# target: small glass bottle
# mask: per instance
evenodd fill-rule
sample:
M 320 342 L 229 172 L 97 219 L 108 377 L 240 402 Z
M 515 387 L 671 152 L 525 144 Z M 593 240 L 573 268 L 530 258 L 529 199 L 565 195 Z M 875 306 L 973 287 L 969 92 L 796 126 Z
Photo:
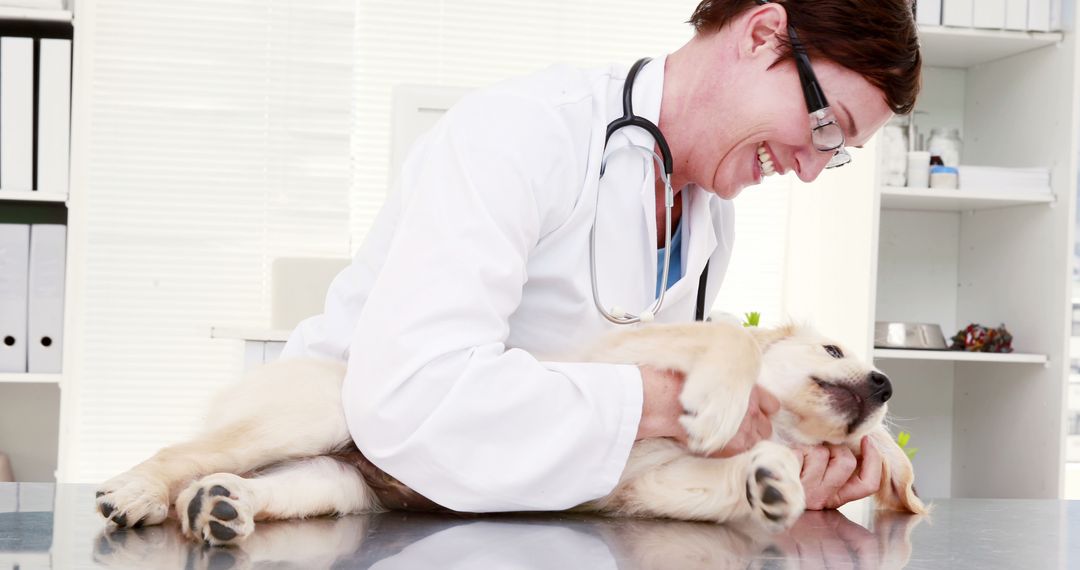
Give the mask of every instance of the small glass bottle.
M 944 166 L 951 167 L 959 167 L 962 145 L 958 129 L 933 128 L 931 134 L 927 148 L 931 155 L 940 157 Z

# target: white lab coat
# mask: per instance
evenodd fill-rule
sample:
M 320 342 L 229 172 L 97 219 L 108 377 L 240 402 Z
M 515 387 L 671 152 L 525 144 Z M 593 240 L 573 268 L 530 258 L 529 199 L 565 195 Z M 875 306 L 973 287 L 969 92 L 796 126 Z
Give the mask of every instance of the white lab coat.
M 588 71 L 559 67 L 468 95 L 414 146 L 404 164 L 399 183 L 351 265 L 335 278 L 328 293 L 324 314 L 305 320 L 292 334 L 282 357 L 307 355 L 349 360 L 342 396 L 348 425 L 356 444 L 373 463 L 438 504 L 460 511 L 558 510 L 609 494 L 617 482 L 636 435 L 642 407 L 642 379 L 636 366 L 567 362 L 565 357 L 614 327 L 593 307 L 588 242 L 600 191 L 596 258 L 602 302 L 638 313 L 653 303 L 657 271 L 653 167 L 636 151 L 611 154 L 603 181 L 598 180 L 607 123 L 622 114 L 621 96 L 628 65 Z M 684 191 L 683 278 L 668 290 L 657 322 L 692 321 L 700 273 L 710 258 L 707 300 L 711 305 L 728 264 L 732 243 L 733 205 L 694 186 Z M 661 104 L 664 58 L 656 58 L 639 73 L 633 96 L 635 113 L 656 122 Z M 637 128 L 621 130 L 610 139 L 609 152 L 632 142 L 653 149 L 653 138 Z

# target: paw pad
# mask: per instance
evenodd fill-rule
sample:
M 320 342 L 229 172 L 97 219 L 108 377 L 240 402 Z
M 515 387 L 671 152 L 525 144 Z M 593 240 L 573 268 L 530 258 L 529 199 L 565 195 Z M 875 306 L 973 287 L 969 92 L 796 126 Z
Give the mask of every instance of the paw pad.
M 254 529 L 253 513 L 243 479 L 231 474 L 214 474 L 195 482 L 184 491 L 177 500 L 177 511 L 186 513 L 182 520 L 183 532 L 190 537 L 211 546 L 217 546 L 235 544 L 250 534 Z

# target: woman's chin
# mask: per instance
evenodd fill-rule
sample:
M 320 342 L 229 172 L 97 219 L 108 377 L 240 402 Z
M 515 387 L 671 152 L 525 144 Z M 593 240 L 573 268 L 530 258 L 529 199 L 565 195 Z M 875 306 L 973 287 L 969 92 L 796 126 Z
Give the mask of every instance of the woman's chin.
M 744 172 L 742 177 L 727 175 L 729 176 L 718 176 L 714 178 L 712 187 L 709 191 L 725 200 L 730 200 L 735 198 L 746 188 L 761 182 L 755 178 L 749 181 L 745 179 L 746 173 Z
M 726 200 L 730 200 L 736 197 L 746 188 L 747 184 L 737 183 L 726 183 L 722 184 L 719 184 L 710 191 L 719 197 Z

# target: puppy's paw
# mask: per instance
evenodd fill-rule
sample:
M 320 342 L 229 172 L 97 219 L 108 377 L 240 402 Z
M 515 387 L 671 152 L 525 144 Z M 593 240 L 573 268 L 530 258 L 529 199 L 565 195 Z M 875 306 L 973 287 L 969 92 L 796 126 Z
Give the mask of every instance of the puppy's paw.
M 720 450 L 736 435 L 749 408 L 752 391 L 760 372 L 760 351 L 750 333 L 727 326 L 710 326 L 710 338 L 713 348 L 702 354 L 686 373 L 686 377 L 679 399 L 685 413 L 679 420 L 688 434 L 688 446 L 694 453 L 709 454 Z
M 167 483 L 135 471 L 129 471 L 105 482 L 96 493 L 96 509 L 112 524 L 119 528 L 136 528 L 146 525 L 156 525 L 164 521 L 168 514 L 169 508 Z
M 204 477 L 194 482 L 178 496 L 176 504 L 177 515 L 180 520 L 182 532 L 188 537 L 213 546 L 219 546 L 237 544 L 252 533 L 254 529 L 254 510 L 252 494 L 245 480 L 235 475 L 226 473 L 219 473 Z
M 737 433 L 747 410 L 748 397 L 740 395 L 730 387 L 720 384 L 707 391 L 693 386 L 686 386 L 679 398 L 685 413 L 678 419 L 688 435 L 687 447 L 693 452 L 700 455 L 707 455 L 721 450 Z
M 764 441 L 759 443 L 750 451 L 751 457 L 746 478 L 746 498 L 750 507 L 751 517 L 772 531 L 781 531 L 791 527 L 805 510 L 805 495 L 799 478 L 800 466 L 797 458 L 789 448 L 773 442 Z

